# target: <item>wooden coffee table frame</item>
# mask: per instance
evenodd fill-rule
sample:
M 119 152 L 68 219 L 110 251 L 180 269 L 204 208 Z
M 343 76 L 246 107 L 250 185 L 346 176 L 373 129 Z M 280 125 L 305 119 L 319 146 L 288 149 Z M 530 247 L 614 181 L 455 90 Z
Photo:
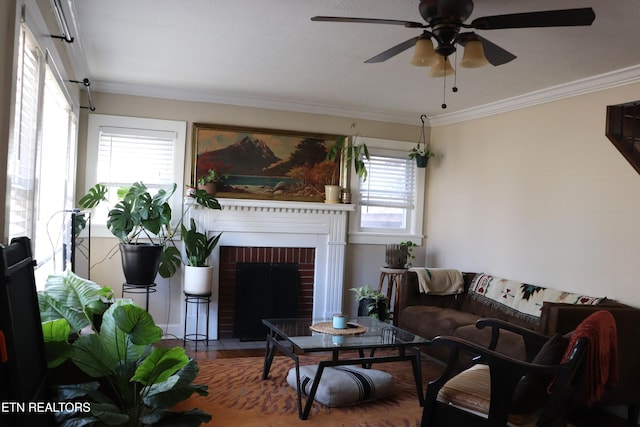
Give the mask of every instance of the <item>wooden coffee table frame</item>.
M 418 399 L 421 407 L 424 405 L 424 395 L 422 381 L 420 350 L 419 346 L 429 344 L 429 341 L 396 327 L 368 318 L 359 318 L 360 322 L 372 324 L 378 327 L 383 326 L 384 331 L 389 332 L 386 340 L 381 337 L 380 342 L 372 342 L 371 335 L 362 335 L 363 339 L 351 338 L 343 344 L 335 344 L 331 347 L 320 345 L 301 345 L 299 341 L 300 335 L 294 336 L 283 330 L 282 326 L 288 324 L 311 325 L 311 321 L 299 319 L 262 319 L 263 324 L 268 328 L 263 373 L 263 380 L 267 380 L 276 350 L 289 357 L 295 362 L 297 399 L 299 419 L 307 420 L 325 367 L 348 365 L 361 365 L 369 369 L 373 364 L 403 361 L 411 361 Z M 300 362 L 298 354 L 317 353 L 320 352 L 330 352 L 332 356 L 329 360 L 320 361 L 310 390 L 303 409 L 302 400 L 303 394 L 300 377 Z M 376 350 L 391 349 L 398 353 L 392 355 L 376 356 Z M 341 352 L 355 350 L 359 353 L 357 357 L 340 358 Z M 412 340 L 402 340 L 402 336 L 415 338 Z

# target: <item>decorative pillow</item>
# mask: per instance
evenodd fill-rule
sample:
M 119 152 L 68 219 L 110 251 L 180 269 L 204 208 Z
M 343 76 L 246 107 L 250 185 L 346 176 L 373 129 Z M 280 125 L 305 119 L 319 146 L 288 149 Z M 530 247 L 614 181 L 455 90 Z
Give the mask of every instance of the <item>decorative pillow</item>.
M 526 374 L 520 381 L 514 391 L 514 395 L 511 408 L 513 413 L 528 413 L 540 407 L 545 403 L 547 396 L 547 388 L 554 375 Z M 569 337 L 556 334 L 546 342 L 531 362 L 535 364 L 548 365 L 559 364 L 565 352 L 569 342 Z
M 349 365 L 345 366 L 329 367 L 324 369 L 315 397 L 315 400 L 329 407 L 337 407 L 351 405 L 362 402 L 390 396 L 393 392 L 394 383 L 392 375 L 383 371 L 358 367 Z M 308 395 L 312 385 L 318 365 L 300 366 L 300 381 L 303 392 Z M 291 387 L 296 388 L 296 369 L 291 368 L 287 376 L 287 382 Z

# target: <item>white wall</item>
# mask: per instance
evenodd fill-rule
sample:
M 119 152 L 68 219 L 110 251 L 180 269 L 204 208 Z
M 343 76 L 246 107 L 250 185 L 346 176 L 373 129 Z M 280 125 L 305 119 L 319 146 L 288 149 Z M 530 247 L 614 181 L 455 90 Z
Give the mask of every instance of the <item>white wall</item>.
M 637 292 L 637 267 L 640 261 L 640 177 L 605 136 L 606 106 L 640 99 L 640 84 L 580 96 L 473 121 L 432 128 L 431 144 L 439 156 L 429 163 L 427 206 L 427 264 L 492 274 L 525 282 L 598 296 L 607 296 L 640 308 L 640 296 Z

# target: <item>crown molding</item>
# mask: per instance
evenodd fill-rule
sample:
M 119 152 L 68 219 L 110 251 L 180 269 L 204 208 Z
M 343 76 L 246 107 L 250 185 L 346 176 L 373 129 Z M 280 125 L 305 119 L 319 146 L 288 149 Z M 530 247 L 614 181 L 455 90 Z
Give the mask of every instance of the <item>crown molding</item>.
M 288 100 L 277 98 L 268 98 L 208 91 L 176 89 L 157 86 L 121 84 L 97 81 L 92 83 L 93 90 L 102 92 L 158 98 L 197 102 L 232 105 L 236 106 L 308 113 L 386 122 L 408 124 L 415 124 L 415 117 L 383 111 L 367 110 L 357 107 L 347 107 L 313 103 L 295 100 Z
M 467 121 L 538 105 L 567 98 L 640 82 L 640 65 L 634 66 L 587 78 L 533 92 L 477 107 L 453 113 L 433 116 L 429 117 L 429 125 L 433 127 Z
M 409 116 L 389 112 L 339 106 L 273 98 L 265 98 L 243 95 L 214 92 L 174 89 L 166 87 L 112 83 L 96 81 L 92 83 L 92 88 L 96 91 L 111 93 L 188 101 L 231 105 L 247 107 L 300 112 L 404 124 L 416 124 L 414 115 Z M 457 112 L 428 116 L 427 124 L 432 127 L 457 123 L 503 113 L 607 89 L 640 82 L 640 65 L 626 68 L 529 93 Z

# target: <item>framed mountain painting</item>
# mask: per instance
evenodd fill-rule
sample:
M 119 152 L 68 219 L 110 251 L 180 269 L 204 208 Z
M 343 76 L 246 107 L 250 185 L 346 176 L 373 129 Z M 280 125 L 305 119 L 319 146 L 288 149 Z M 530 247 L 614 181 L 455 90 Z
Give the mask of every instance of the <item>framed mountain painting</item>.
M 193 147 L 192 178 L 194 187 L 200 178 L 207 175 L 210 168 L 223 178 L 217 184 L 216 198 L 236 198 L 320 202 L 324 200 L 324 184 L 339 183 L 340 167 L 337 161 L 326 161 L 327 149 L 336 142 L 338 135 L 308 133 L 268 129 L 246 128 L 198 123 L 193 124 Z

